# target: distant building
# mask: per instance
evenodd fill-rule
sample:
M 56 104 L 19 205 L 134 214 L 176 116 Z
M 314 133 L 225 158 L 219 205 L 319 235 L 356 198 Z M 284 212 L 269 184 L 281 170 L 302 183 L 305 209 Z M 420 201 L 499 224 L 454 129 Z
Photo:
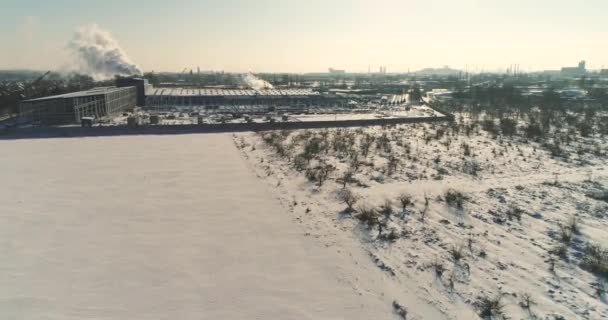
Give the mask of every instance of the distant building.
M 329 69 L 329 73 L 334 75 L 338 74 L 342 75 L 346 73 L 346 71 L 345 70 L 341 70 L 330 68 Z
M 577 77 L 585 75 L 587 73 L 586 68 L 586 63 L 583 59 L 583 61 L 580 61 L 577 67 L 563 67 L 561 70 L 561 74 L 562 76 L 573 77 Z
M 125 78 L 118 78 L 116 81 L 116 86 L 120 88 L 125 87 L 136 87 L 137 93 L 137 106 L 145 106 L 146 97 L 146 93 L 152 90 L 152 86 L 147 79 L 131 77 Z
M 137 88 L 132 86 L 130 87 L 101 87 L 83 91 L 22 101 L 19 107 L 19 113 L 21 118 L 50 125 L 80 123 L 82 118 L 89 117 L 101 118 L 122 112 L 136 106 L 137 102 Z
M 221 106 L 236 111 L 238 106 L 289 106 L 317 104 L 321 104 L 325 99 L 319 93 L 309 89 L 218 89 L 206 88 L 202 89 L 184 88 L 154 88 L 146 93 L 146 108 L 170 109 L 176 107 L 217 107 Z
M 447 89 L 432 89 L 432 90 L 426 93 L 428 99 L 438 101 L 445 101 L 449 100 L 453 98 L 453 92 Z

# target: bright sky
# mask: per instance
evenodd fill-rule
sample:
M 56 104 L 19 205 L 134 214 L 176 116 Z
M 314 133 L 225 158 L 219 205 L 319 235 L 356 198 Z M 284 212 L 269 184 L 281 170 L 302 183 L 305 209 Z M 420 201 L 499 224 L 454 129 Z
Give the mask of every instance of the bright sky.
M 413 70 L 425 67 L 440 67 L 444 65 L 472 70 L 506 68 L 509 64 L 519 63 L 522 70 L 555 69 L 565 65 L 574 66 L 580 59 L 585 59 L 589 68 L 608 67 L 608 0 L 304 0 L 51 0 L 0 0 L 0 68 L 59 69 L 71 64 L 66 47 L 76 28 L 93 23 L 110 31 L 133 61 L 146 71 L 180 71 L 185 68 L 242 72 L 302 72 L 325 71 L 330 67 L 352 71 L 367 71 L 369 64 L 375 70 L 381 65 L 386 65 L 389 72 Z

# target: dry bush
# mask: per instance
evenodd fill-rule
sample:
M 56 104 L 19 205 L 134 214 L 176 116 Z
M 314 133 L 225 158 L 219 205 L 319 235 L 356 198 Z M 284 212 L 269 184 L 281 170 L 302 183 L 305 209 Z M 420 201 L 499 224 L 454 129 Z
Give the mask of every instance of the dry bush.
M 518 220 L 516 221 L 521 221 L 523 213 L 526 212 L 522 209 L 514 206 L 511 206 L 505 213 L 508 219 L 511 221 L 514 219 Z
M 341 178 L 338 180 L 340 180 L 342 184 L 342 188 L 346 188 L 347 184 L 355 182 L 354 176 L 355 174 L 352 170 L 348 170 L 346 171 L 345 171 Z
M 525 309 L 529 311 L 534 304 L 537 304 L 529 293 L 524 293 L 521 295 L 520 306 L 524 309 Z
M 390 242 L 394 242 L 398 239 L 400 238 L 400 234 L 394 229 L 391 229 L 390 232 L 386 233 L 379 233 L 378 238 L 376 239 Z
M 500 118 L 500 127 L 503 135 L 510 136 L 512 136 L 517 133 L 517 121 L 513 119 L 506 118 L 502 118 L 501 120 Z
M 442 262 L 437 259 L 437 257 L 434 261 L 428 264 L 428 267 L 432 268 L 436 277 L 439 278 L 441 278 L 446 269 L 445 268 Z
M 412 198 L 412 196 L 406 193 L 401 193 L 403 194 L 399 195 L 398 200 L 401 205 L 402 209 L 402 213 L 401 218 L 402 219 L 405 217 L 407 206 L 411 205 L 413 203 Z
M 593 244 L 588 244 L 584 251 L 584 255 L 582 260 L 581 265 L 588 270 L 604 277 L 608 277 L 608 249 L 604 248 L 599 245 Z
M 358 214 L 355 216 L 359 221 L 367 226 L 367 227 L 372 228 L 379 223 L 378 213 L 375 209 L 370 207 L 366 205 L 360 205 L 357 210 Z
M 322 187 L 324 183 L 329 177 L 330 173 L 334 171 L 335 169 L 332 165 L 328 164 L 323 164 L 323 163 L 313 168 L 308 168 L 306 171 L 306 177 L 311 181 L 316 181 L 318 187 Z
M 579 234 L 581 230 L 578 217 L 573 216 L 569 218 L 566 224 L 566 228 L 568 228 L 572 234 Z
M 567 245 L 571 243 L 573 236 L 572 232 L 569 228 L 561 226 L 560 225 L 560 229 L 558 233 L 559 239 L 562 243 L 567 244 Z
M 408 313 L 406 308 L 395 301 L 393 301 L 393 304 L 392 304 L 394 312 L 403 320 L 407 320 L 407 315 Z
M 347 208 L 343 211 L 346 213 L 351 213 L 354 211 L 353 207 L 356 203 L 358 201 L 358 197 L 352 190 L 348 189 L 344 189 L 340 191 L 339 196 L 340 200 L 347 205 Z
M 481 171 L 481 165 L 478 160 L 472 159 L 468 159 L 463 162 L 463 172 L 471 175 L 476 176 L 478 175 L 479 171 Z
M 464 251 L 462 246 L 460 246 L 452 245 L 448 251 L 448 252 L 454 263 L 458 264 L 464 257 Z
M 454 189 L 448 189 L 445 194 L 445 200 L 449 206 L 455 207 L 459 209 L 463 209 L 464 207 L 464 202 L 469 198 L 461 192 Z
M 484 319 L 491 320 L 498 320 L 507 319 L 504 309 L 504 304 L 502 301 L 503 294 L 499 294 L 494 297 L 483 296 L 479 297 L 476 303 L 476 306 L 479 312 L 479 316 Z
M 466 156 L 470 156 L 471 154 L 471 149 L 470 145 L 464 142 L 463 142 L 461 146 L 461 147 L 463 150 L 463 155 Z
M 567 244 L 560 244 L 550 250 L 550 253 L 562 259 L 566 259 L 568 255 L 568 248 L 569 248 Z
M 385 222 L 386 221 L 389 220 L 391 215 L 394 213 L 393 204 L 389 199 L 386 199 L 384 203 L 380 206 L 379 211 L 384 217 Z

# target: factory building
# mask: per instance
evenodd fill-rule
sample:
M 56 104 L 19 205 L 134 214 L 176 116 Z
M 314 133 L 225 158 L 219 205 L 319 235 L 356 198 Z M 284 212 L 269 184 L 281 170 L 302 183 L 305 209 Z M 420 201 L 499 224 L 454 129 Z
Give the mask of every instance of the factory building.
M 586 62 L 584 61 L 580 61 L 577 67 L 563 67 L 561 70 L 561 74 L 562 76 L 571 77 L 577 77 L 585 75 L 587 73 L 586 66 Z
M 249 89 L 201 89 L 179 88 L 155 88 L 148 92 L 146 98 L 146 107 L 159 109 L 177 107 L 214 106 L 264 105 L 281 106 L 321 103 L 323 99 L 319 93 L 308 89 L 263 89 L 259 90 Z
M 19 108 L 19 114 L 22 119 L 26 119 L 35 123 L 48 124 L 54 125 L 59 124 L 67 124 L 80 123 L 83 117 L 89 117 L 100 118 L 119 113 L 137 106 L 137 87 L 131 86 L 129 87 L 101 87 L 83 91 L 22 101 Z
M 136 87 L 137 95 L 137 106 L 141 106 L 141 107 L 145 106 L 146 98 L 146 93 L 152 89 L 152 85 L 148 81 L 147 79 L 132 77 L 122 77 L 116 79 L 116 86 L 120 88 L 125 87 Z

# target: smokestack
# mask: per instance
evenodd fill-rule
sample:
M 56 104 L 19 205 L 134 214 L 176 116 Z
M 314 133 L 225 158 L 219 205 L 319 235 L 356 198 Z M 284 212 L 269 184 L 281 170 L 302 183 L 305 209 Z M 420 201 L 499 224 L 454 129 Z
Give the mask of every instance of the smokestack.
M 73 39 L 69 42 L 68 47 L 74 54 L 80 63 L 80 71 L 88 74 L 97 79 L 106 79 L 111 78 L 116 75 L 123 76 L 137 76 L 142 75 L 142 70 L 130 61 L 127 55 L 108 31 L 102 29 L 96 25 L 92 24 L 81 28 L 75 33 Z

